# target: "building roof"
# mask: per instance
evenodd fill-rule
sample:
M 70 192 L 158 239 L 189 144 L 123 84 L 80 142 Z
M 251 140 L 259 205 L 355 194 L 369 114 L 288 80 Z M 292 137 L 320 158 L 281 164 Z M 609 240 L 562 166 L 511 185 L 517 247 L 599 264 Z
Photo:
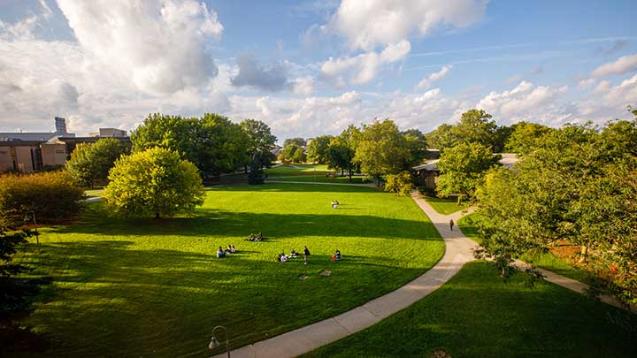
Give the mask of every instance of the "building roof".
M 513 153 L 497 153 L 493 155 L 499 155 L 502 157 L 499 161 L 500 164 L 507 168 L 511 168 L 515 163 L 519 161 L 517 154 Z M 434 159 L 432 160 L 427 160 L 426 162 L 416 166 L 412 167 L 412 170 L 419 171 L 423 170 L 430 171 L 438 171 L 437 163 L 439 162 L 439 159 Z
M 37 146 L 45 142 L 38 140 L 0 140 L 0 147 L 11 147 L 32 146 Z

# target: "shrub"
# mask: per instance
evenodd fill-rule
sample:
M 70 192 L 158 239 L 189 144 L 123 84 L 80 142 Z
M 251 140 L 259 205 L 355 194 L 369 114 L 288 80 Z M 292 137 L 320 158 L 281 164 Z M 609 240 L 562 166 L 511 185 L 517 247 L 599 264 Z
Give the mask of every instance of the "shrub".
M 56 172 L 48 172 L 26 175 L 7 175 L 0 178 L 0 221 L 4 220 L 6 225 L 14 225 L 21 224 L 26 216 L 34 215 L 38 223 L 49 223 L 71 218 L 78 214 L 81 208 L 81 201 L 84 195 L 83 191 L 70 176 L 67 172 L 60 171 Z
M 194 211 L 195 207 L 203 203 L 204 192 L 201 178 L 195 165 L 188 161 L 180 159 L 179 154 L 163 148 L 155 147 L 120 158 L 115 164 L 109 175 L 110 184 L 105 189 L 104 196 L 109 206 L 119 213 L 129 216 L 148 216 L 153 215 L 157 218 L 164 216 L 172 216 L 178 213 L 186 213 Z
M 414 188 L 411 175 L 409 172 L 404 171 L 400 173 L 393 175 L 386 175 L 385 191 L 397 193 L 399 195 L 408 196 Z

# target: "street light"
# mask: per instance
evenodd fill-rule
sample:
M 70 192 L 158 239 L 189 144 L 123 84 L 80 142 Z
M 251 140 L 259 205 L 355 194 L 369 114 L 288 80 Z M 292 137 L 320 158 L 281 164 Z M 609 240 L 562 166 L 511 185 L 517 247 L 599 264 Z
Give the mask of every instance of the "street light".
M 219 329 L 223 330 L 225 338 L 225 347 L 227 354 L 228 358 L 230 358 L 229 343 L 229 338 L 227 333 L 227 329 L 223 326 L 217 326 L 213 328 L 212 333 L 211 340 L 208 346 L 209 350 L 213 350 L 218 347 L 222 345 L 221 344 L 215 332 Z
M 39 233 L 37 229 L 37 223 L 35 211 L 30 211 L 28 212 L 27 212 L 24 218 L 25 223 L 32 220 L 35 228 L 34 229 L 34 234 L 36 237 L 36 242 L 39 247 Z

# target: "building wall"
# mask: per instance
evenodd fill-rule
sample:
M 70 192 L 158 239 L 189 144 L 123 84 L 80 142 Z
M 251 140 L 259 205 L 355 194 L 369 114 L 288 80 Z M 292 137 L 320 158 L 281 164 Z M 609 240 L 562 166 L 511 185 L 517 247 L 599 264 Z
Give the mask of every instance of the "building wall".
M 42 159 L 43 165 L 48 167 L 63 166 L 66 162 L 67 157 L 66 144 L 50 144 L 42 144 L 41 147 Z
M 0 173 L 10 171 L 13 169 L 13 159 L 11 154 L 12 148 L 8 146 L 0 146 Z
M 27 146 L 18 146 L 14 147 L 15 151 L 15 159 L 18 171 L 25 173 L 30 173 L 34 171 L 34 164 L 32 160 L 32 151 L 36 149 L 35 147 Z

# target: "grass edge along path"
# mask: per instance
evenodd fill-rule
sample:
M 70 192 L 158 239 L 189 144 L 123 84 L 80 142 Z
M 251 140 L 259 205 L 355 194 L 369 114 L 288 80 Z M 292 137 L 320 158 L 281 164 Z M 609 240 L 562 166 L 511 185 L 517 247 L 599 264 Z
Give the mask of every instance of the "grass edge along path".
M 341 314 L 289 332 L 252 344 L 230 351 L 232 357 L 276 357 L 281 358 L 298 356 L 309 352 L 363 330 L 408 307 L 435 291 L 452 278 L 466 263 L 474 260 L 473 251 L 476 246 L 473 241 L 463 236 L 462 232 L 457 229 L 453 231 L 449 226 L 448 217 L 437 213 L 417 192 L 413 192 L 411 196 L 420 209 L 426 214 L 444 240 L 446 248 L 444 256 L 433 268 L 409 283 L 394 291 L 377 298 L 363 305 Z M 464 213 L 456 213 L 453 217 L 457 220 Z M 214 356 L 221 358 L 226 357 L 225 353 Z

